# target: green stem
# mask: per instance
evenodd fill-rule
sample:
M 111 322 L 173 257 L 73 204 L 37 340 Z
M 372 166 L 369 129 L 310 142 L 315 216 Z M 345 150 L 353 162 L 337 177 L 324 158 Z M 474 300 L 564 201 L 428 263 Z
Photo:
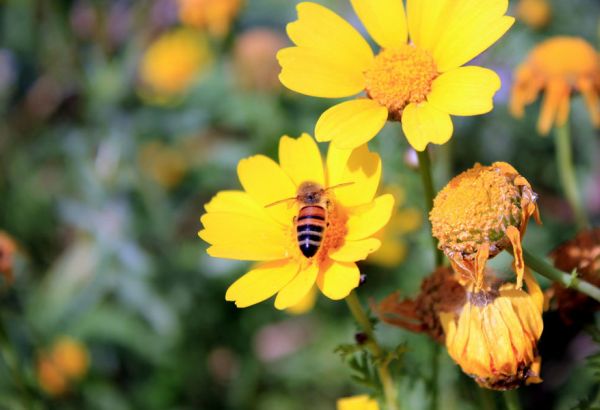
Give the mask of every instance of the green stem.
M 539 274 L 555 282 L 559 283 L 568 288 L 577 290 L 587 295 L 600 302 L 600 289 L 589 282 L 579 279 L 574 274 L 568 274 L 554 267 L 544 260 L 533 254 L 524 248 L 523 251 L 524 263 Z
M 441 352 L 440 344 L 434 341 L 432 349 L 431 363 L 432 373 L 430 383 L 431 398 L 430 407 L 431 410 L 437 410 L 438 406 L 438 382 L 439 362 L 440 350 Z
M 353 290 L 345 299 L 350 310 L 355 319 L 368 337 L 368 345 L 373 355 L 378 361 L 377 369 L 380 380 L 382 384 L 387 410 L 398 410 L 397 399 L 397 395 L 393 380 L 388 367 L 388 363 L 384 355 L 384 351 L 377 342 L 371 322 L 362 307 L 356 294 Z
M 582 230 L 590 225 L 582 202 L 577 182 L 575 168 L 573 163 L 572 146 L 569 124 L 568 122 L 563 125 L 555 128 L 556 159 L 558 166 L 559 176 L 564 193 L 569 203 L 574 214 L 578 230 Z
M 431 169 L 431 162 L 428 151 L 425 150 L 421 152 L 417 151 L 419 163 L 419 169 L 421 176 L 422 183 L 424 191 L 426 208 L 426 219 L 429 220 L 429 213 L 433 207 L 433 201 L 435 194 Z M 432 242 L 435 258 L 436 267 L 442 265 L 444 260 L 443 253 L 438 248 L 436 239 L 432 235 Z
M 503 392 L 503 396 L 506 406 L 507 410 L 521 410 L 521 407 L 518 395 L 516 391 L 517 390 L 508 390 Z

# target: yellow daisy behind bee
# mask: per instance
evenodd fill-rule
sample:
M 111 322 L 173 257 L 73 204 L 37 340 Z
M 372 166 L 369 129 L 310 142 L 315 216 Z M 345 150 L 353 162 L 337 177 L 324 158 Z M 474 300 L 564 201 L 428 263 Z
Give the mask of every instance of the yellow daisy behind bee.
M 359 395 L 355 396 L 347 397 L 338 399 L 337 404 L 337 410 L 379 410 L 379 406 L 376 400 L 371 398 L 366 395 Z
M 299 138 L 281 137 L 279 145 L 279 164 L 264 155 L 258 155 L 242 160 L 238 165 L 238 175 L 244 191 L 224 191 L 217 194 L 205 207 L 207 212 L 200 218 L 204 228 L 198 235 L 211 245 L 206 252 L 215 257 L 262 262 L 228 287 L 226 300 L 235 302 L 238 307 L 246 307 L 263 301 L 276 294 L 275 307 L 282 310 L 295 305 L 307 295 L 315 283 L 324 295 L 333 300 L 344 299 L 359 283 L 360 272 L 355 262 L 363 259 L 380 247 L 380 241 L 373 237 L 390 219 L 394 203 L 392 195 L 375 196 L 381 176 L 381 159 L 364 145 L 352 151 L 339 149 L 331 144 L 324 164 L 316 142 L 306 133 Z
M 469 116 L 487 113 L 493 109 L 492 98 L 501 85 L 498 75 L 490 69 L 474 66 L 463 66 L 498 40 L 514 24 L 514 18 L 505 15 L 509 0 L 408 0 L 406 14 L 402 0 L 351 0 L 354 10 L 371 36 L 381 48 L 376 56 L 367 42 L 354 27 L 332 11 L 316 3 L 304 2 L 297 6 L 298 20 L 287 25 L 287 32 L 295 47 L 285 48 L 277 54 L 282 69 L 279 80 L 289 89 L 310 96 L 329 98 L 342 98 L 362 94 L 358 98 L 338 104 L 324 112 L 316 125 L 315 136 L 318 141 L 330 141 L 340 148 L 353 148 L 369 141 L 382 129 L 388 119 L 401 121 L 404 133 L 409 143 L 418 151 L 423 151 L 429 143 L 443 144 L 451 138 L 453 131 L 451 116 Z

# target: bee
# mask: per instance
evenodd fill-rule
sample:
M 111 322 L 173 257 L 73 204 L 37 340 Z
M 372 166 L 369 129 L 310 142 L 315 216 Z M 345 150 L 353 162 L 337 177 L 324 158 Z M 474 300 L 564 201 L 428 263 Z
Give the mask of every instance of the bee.
M 293 221 L 296 229 L 297 242 L 300 250 L 306 258 L 311 258 L 317 253 L 320 248 L 326 229 L 329 225 L 328 218 L 328 213 L 330 209 L 331 203 L 329 192 L 333 189 L 353 184 L 352 182 L 339 184 L 328 188 L 324 188 L 317 183 L 308 181 L 301 184 L 298 189 L 296 196 L 271 203 L 267 207 L 290 201 L 296 201 L 299 205 L 299 211 L 297 216 L 295 216 Z

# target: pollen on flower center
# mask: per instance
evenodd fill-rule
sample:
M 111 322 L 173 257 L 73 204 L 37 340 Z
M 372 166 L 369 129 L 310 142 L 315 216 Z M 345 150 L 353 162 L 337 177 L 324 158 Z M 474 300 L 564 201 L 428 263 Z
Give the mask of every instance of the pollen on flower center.
M 411 103 L 418 103 L 424 101 L 431 89 L 432 83 L 439 73 L 432 57 L 428 51 L 410 45 L 406 45 L 399 48 L 389 49 L 384 49 L 376 56 L 371 68 L 365 72 L 366 92 L 369 97 L 388 108 L 391 119 L 399 120 L 405 106 Z
M 331 203 L 327 220 L 327 225 L 321 246 L 320 252 L 316 255 L 320 263 L 324 262 L 328 254 L 340 248 L 343 244 L 348 231 L 347 228 L 348 215 L 333 201 Z

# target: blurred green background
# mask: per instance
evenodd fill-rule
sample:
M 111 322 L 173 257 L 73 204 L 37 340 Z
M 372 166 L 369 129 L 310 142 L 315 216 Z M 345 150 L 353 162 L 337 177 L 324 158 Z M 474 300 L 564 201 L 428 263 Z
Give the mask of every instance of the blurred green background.
M 295 19 L 295 1 L 273 0 L 213 0 L 214 11 L 198 19 L 175 0 L 0 0 L 0 227 L 16 244 L 12 285 L 5 280 L 0 291 L 0 409 L 255 409 L 266 410 L 333 409 L 337 398 L 367 391 L 351 382 L 350 372 L 334 350 L 339 343 L 352 343 L 356 329 L 343 303 L 318 298 L 315 308 L 302 314 L 276 311 L 270 301 L 242 310 L 224 300 L 225 289 L 248 268 L 246 263 L 208 258 L 205 244 L 196 235 L 204 205 L 218 190 L 239 188 L 235 169 L 240 158 L 261 152 L 275 158 L 279 136 L 313 132 L 316 119 L 331 102 L 296 94 L 280 87 L 275 52 L 288 43 L 284 24 Z M 455 135 L 449 144 L 432 150 L 437 188 L 476 162 L 509 161 L 529 180 L 540 197 L 543 227 L 531 226 L 524 243 L 543 254 L 575 234 L 572 217 L 559 189 L 552 139 L 539 137 L 534 129 L 540 104 L 529 107 L 524 121 L 510 117 L 507 108 L 512 72 L 535 44 L 555 34 L 580 35 L 597 47 L 600 3 L 594 0 L 553 0 L 548 2 L 552 15 L 544 28 L 535 28 L 520 21 L 477 63 L 495 69 L 504 81 L 492 114 L 455 119 Z M 422 223 L 422 191 L 413 156 L 397 124 L 389 124 L 370 145 L 384 160 L 384 188 L 403 195 L 398 229 L 392 232 L 396 261 L 383 256 L 361 266 L 368 278 L 359 295 L 377 300 L 397 289 L 410 297 L 433 266 L 428 225 Z M 570 409 L 597 390 L 597 379 L 584 361 L 597 347 L 580 328 L 566 331 L 550 316 L 542 340 L 544 384 L 519 390 L 525 408 Z M 377 329 L 388 346 L 406 343 L 407 351 L 394 369 L 401 376 L 400 398 L 404 409 L 428 409 L 432 346 L 427 337 L 381 326 Z M 581 100 L 575 97 L 571 116 L 576 164 L 587 207 L 597 223 L 600 212 L 600 142 Z M 79 342 L 89 360 L 89 368 L 59 392 L 43 389 L 39 365 L 56 340 L 66 335 Z M 481 393 L 443 352 L 441 360 L 440 409 L 501 408 L 496 394 Z M 358 25 L 347 0 L 321 1 Z M 209 0 L 199 0 L 197 7 L 205 7 Z

